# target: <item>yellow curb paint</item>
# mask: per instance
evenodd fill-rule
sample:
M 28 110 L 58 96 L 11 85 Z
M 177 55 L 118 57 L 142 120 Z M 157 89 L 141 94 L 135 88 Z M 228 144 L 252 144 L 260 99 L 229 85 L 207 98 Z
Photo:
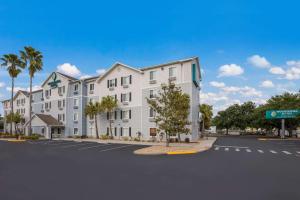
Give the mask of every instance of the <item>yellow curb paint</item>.
M 268 139 L 260 138 L 257 140 L 266 141 Z
M 6 140 L 9 142 L 25 142 L 27 140 Z
M 166 155 L 177 155 L 190 154 L 194 154 L 198 152 L 196 151 L 171 151 L 166 153 L 168 154 Z

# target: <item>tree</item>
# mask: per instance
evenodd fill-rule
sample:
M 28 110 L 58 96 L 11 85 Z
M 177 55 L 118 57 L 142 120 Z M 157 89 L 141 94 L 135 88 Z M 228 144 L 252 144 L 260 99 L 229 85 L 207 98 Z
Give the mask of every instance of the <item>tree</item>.
M 199 109 L 202 116 L 202 124 L 204 124 L 204 129 L 208 129 L 211 125 L 211 122 L 213 114 L 212 109 L 213 111 L 213 106 L 206 104 L 201 104 L 200 106 L 199 104 Z
M 99 139 L 99 135 L 97 121 L 97 117 L 99 113 L 103 112 L 103 108 L 100 102 L 94 102 L 96 103 L 89 102 L 89 103 L 85 108 L 85 114 L 87 117 L 88 115 L 90 119 L 94 119 L 95 126 L 96 132 L 96 138 Z
M 11 113 L 14 113 L 13 99 L 14 95 L 14 80 L 21 72 L 23 68 L 24 70 L 24 66 L 18 56 L 14 54 L 7 54 L 2 56 L 1 58 L 2 62 L 1 66 L 6 68 L 10 77 L 11 77 L 11 102 L 10 100 L 11 106 Z M 12 123 L 10 123 L 10 134 L 12 134 Z
M 188 94 L 183 93 L 181 89 L 177 87 L 172 82 L 167 85 L 162 85 L 161 90 L 158 95 L 156 99 L 151 99 L 147 98 L 147 101 L 150 106 L 155 112 L 156 114 L 154 118 L 155 122 L 159 129 L 159 132 L 163 130 L 166 135 L 166 146 L 169 146 L 169 139 L 171 135 L 178 135 L 179 140 L 182 133 L 186 134 L 190 133 L 190 129 L 186 126 L 190 124 L 188 120 L 190 105 L 190 98 Z
M 112 120 L 110 120 L 111 114 L 118 106 L 118 103 L 116 99 L 111 96 L 105 96 L 107 97 L 102 97 L 101 105 L 102 105 L 104 112 L 107 112 L 109 117 L 109 127 L 110 135 L 113 136 L 112 131 Z
M 14 123 L 14 126 L 16 133 L 20 133 L 22 131 L 18 130 L 17 125 L 18 124 L 24 122 L 25 119 L 17 112 L 18 113 L 9 113 L 6 117 L 6 119 L 7 123 L 11 123 L 10 124 Z
M 259 128 L 263 128 L 268 130 L 272 130 L 273 128 L 277 128 L 279 131 L 281 127 L 281 121 L 278 119 L 268 120 L 265 118 L 265 114 L 267 110 L 285 110 L 296 109 L 300 109 L 300 93 L 292 94 L 294 93 L 285 93 L 280 95 L 276 95 L 270 98 L 266 103 L 266 104 L 260 106 L 255 110 L 254 125 L 255 127 Z M 298 118 L 289 119 L 285 119 L 285 124 L 290 134 L 291 134 L 292 130 L 295 130 L 300 124 L 299 116 Z
M 32 117 L 32 81 L 34 77 L 35 73 L 42 70 L 43 63 L 42 59 L 43 57 L 41 53 L 42 52 L 40 52 L 29 46 L 30 47 L 24 47 L 24 51 L 20 51 L 21 59 L 24 67 L 27 67 L 29 72 L 30 84 L 29 105 L 30 103 L 29 110 L 29 119 L 33 118 Z M 32 134 L 31 121 L 30 119 L 29 124 L 29 135 L 31 135 Z

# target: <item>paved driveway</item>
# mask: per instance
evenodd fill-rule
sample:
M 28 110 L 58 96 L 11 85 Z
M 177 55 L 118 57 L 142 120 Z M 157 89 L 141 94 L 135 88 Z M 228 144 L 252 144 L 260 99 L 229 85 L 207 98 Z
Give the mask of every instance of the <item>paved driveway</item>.
M 135 156 L 132 151 L 141 147 L 134 145 L 110 144 L 98 144 L 86 142 L 42 141 L 35 142 L 17 143 L 0 142 L 0 199 L 11 200 L 19 199 L 26 200 L 41 199 L 45 200 L 66 199 L 74 200 L 93 199 L 131 199 L 206 199 L 250 200 L 267 199 L 274 200 L 279 199 L 300 200 L 300 186 L 300 158 L 297 153 L 299 149 L 299 141 L 260 141 L 252 137 L 221 137 L 209 151 L 193 155 L 167 156 Z M 272 154 L 271 150 L 277 152 Z

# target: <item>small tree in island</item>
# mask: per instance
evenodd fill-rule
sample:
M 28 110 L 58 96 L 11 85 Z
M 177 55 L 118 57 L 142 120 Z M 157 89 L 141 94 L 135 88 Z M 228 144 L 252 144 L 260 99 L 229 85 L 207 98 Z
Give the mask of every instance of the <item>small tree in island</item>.
M 170 136 L 177 135 L 180 142 L 180 134 L 189 134 L 190 130 L 187 126 L 191 124 L 188 119 L 190 108 L 190 98 L 188 94 L 183 93 L 180 87 L 176 87 L 172 82 L 167 85 L 162 84 L 161 89 L 156 98 L 152 99 L 146 98 L 148 103 L 155 113 L 154 120 L 159 129 L 158 132 L 164 132 L 166 136 L 166 146 L 169 146 L 169 142 Z

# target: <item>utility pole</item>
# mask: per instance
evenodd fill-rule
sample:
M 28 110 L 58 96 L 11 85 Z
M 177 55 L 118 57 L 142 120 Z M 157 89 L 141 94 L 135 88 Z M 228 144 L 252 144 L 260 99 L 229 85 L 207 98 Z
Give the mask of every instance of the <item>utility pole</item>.
M 285 137 L 285 119 L 281 119 L 281 131 L 282 129 L 281 134 L 281 139 L 284 139 Z

